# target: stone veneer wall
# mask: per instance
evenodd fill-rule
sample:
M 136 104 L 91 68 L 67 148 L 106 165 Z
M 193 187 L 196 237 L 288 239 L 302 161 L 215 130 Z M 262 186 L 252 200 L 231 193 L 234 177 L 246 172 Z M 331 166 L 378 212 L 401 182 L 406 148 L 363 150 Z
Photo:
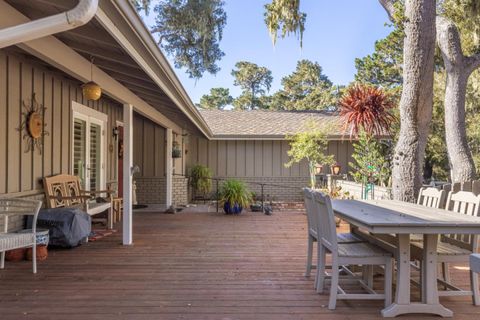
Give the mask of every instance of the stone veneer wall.
M 139 204 L 164 204 L 166 199 L 166 181 L 165 177 L 135 177 L 137 202 Z
M 232 178 L 246 182 L 250 190 L 255 193 L 259 199 L 261 195 L 261 186 L 257 183 L 265 183 L 264 192 L 265 200 L 271 200 L 281 202 L 292 202 L 303 201 L 303 197 L 302 188 L 308 186 L 309 182 L 309 177 L 236 177 Z M 215 189 L 215 184 L 212 188 Z
M 180 205 L 184 205 L 188 204 L 188 178 L 184 177 L 174 176 L 173 179 L 172 201 L 172 203 L 177 206 Z

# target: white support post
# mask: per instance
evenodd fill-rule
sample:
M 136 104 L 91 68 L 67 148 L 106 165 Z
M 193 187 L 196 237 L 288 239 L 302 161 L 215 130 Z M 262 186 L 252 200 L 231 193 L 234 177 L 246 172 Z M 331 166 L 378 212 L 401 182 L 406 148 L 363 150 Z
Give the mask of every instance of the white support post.
M 173 168 L 172 150 L 173 146 L 173 133 L 171 128 L 166 128 L 166 159 L 165 163 L 166 169 L 165 167 L 166 183 L 166 205 L 168 209 L 172 204 L 173 176 L 172 174 Z
M 133 244 L 132 229 L 132 192 L 133 186 L 132 179 L 133 157 L 133 106 L 130 104 L 124 104 L 123 110 L 124 132 L 124 139 L 123 176 L 123 245 L 129 245 Z

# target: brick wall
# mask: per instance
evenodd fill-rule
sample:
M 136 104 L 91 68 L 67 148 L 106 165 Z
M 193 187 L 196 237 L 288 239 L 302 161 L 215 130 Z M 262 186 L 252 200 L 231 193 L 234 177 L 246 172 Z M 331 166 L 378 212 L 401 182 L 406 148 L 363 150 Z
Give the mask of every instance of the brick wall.
M 184 205 L 188 204 L 188 179 L 184 177 L 175 176 L 173 177 L 172 196 L 172 203 L 175 205 Z
M 246 182 L 248 188 L 256 194 L 259 199 L 261 195 L 261 186 L 257 183 L 265 183 L 264 190 L 264 194 L 265 200 L 270 200 L 282 202 L 290 202 L 303 201 L 302 187 L 303 188 L 309 185 L 309 177 L 236 177 L 232 178 Z
M 165 177 L 135 177 L 136 186 L 136 190 L 137 200 L 138 204 L 164 204 L 166 201 L 166 182 Z

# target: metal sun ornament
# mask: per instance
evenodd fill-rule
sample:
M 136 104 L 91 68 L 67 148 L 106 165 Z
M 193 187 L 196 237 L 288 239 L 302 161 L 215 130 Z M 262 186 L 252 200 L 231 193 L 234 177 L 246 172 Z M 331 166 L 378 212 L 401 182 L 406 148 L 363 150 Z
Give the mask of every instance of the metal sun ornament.
M 36 101 L 35 93 L 32 94 L 32 99 L 26 102 L 22 100 L 22 121 L 20 125 L 16 130 L 20 132 L 25 131 L 23 135 L 23 140 L 27 140 L 24 150 L 25 154 L 38 148 L 39 154 L 42 154 L 43 147 L 44 137 L 49 135 L 49 132 L 45 130 L 44 115 L 47 109 L 41 104 Z

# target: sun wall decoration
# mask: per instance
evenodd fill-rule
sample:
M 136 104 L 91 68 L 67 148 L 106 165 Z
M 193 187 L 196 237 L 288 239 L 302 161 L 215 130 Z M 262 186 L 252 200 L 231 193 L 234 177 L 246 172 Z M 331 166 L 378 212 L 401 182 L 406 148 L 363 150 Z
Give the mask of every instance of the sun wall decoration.
M 44 137 L 50 134 L 45 130 L 44 115 L 46 109 L 43 105 L 38 103 L 35 96 L 35 93 L 32 94 L 32 99 L 26 102 L 22 101 L 23 108 L 22 117 L 22 121 L 19 128 L 16 129 L 20 132 L 23 132 L 23 140 L 27 140 L 26 141 L 24 150 L 25 154 L 38 148 L 39 154 L 42 154 Z

